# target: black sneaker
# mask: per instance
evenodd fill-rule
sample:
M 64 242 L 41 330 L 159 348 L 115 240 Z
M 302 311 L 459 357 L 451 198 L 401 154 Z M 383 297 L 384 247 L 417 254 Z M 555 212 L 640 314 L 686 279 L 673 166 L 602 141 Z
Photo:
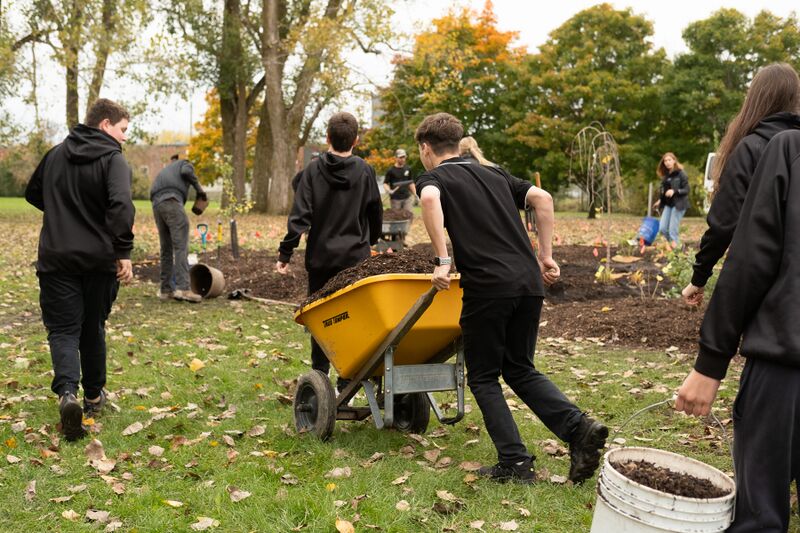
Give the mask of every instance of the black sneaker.
M 570 465 L 569 480 L 575 484 L 579 484 L 592 477 L 599 465 L 602 451 L 609 433 L 608 428 L 584 414 L 574 434 L 569 446 L 571 463 Z
M 493 466 L 482 467 L 478 470 L 478 474 L 498 482 L 505 482 L 510 481 L 523 484 L 533 484 L 536 480 L 533 458 L 529 458 L 518 463 L 498 463 Z
M 64 436 L 67 441 L 74 441 L 79 439 L 86 435 L 86 431 L 82 425 L 83 411 L 80 404 L 73 393 L 68 392 L 60 397 L 59 407 L 61 426 L 61 430 Z
M 83 404 L 83 410 L 87 418 L 95 418 L 100 414 L 104 407 L 106 403 L 107 397 L 105 391 L 101 390 L 99 397 L 99 401 L 93 402 L 88 401 L 86 397 L 84 397 Z

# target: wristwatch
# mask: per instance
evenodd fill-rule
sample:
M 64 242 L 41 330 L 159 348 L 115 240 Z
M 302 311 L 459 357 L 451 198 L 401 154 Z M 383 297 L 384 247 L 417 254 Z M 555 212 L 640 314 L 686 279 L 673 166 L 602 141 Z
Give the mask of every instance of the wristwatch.
M 435 266 L 450 265 L 452 264 L 452 258 L 450 257 L 435 257 L 433 262 Z

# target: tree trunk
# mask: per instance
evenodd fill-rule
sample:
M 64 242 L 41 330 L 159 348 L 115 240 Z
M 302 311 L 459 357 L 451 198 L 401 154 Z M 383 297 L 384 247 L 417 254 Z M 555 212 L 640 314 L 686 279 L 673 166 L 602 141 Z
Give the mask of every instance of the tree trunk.
M 232 162 L 233 168 L 233 178 L 234 191 L 237 201 L 241 202 L 246 200 L 246 189 L 247 139 L 248 120 L 249 116 L 247 104 L 247 89 L 244 82 L 240 81 L 237 88 L 236 101 L 235 132 L 235 142 Z
M 267 111 L 266 102 L 264 102 L 261 107 L 259 114 L 259 123 L 256 136 L 256 142 L 252 178 L 252 193 L 254 204 L 254 210 L 258 212 L 266 212 L 268 205 L 270 178 L 271 151 L 270 148 L 272 142 Z
M 590 190 L 588 193 L 588 219 L 596 219 L 596 206 L 597 200 L 595 192 Z
M 277 135 L 272 138 L 270 168 L 269 166 L 270 184 L 267 213 L 279 215 L 288 213 L 291 207 L 290 200 L 293 196 L 290 185 L 291 179 L 295 173 L 295 162 L 297 146 L 288 136 Z
M 235 105 L 231 98 L 225 97 L 220 92 L 220 111 L 222 134 L 223 151 L 225 155 L 232 158 L 235 150 L 235 138 L 236 120 Z M 226 190 L 227 185 L 224 185 L 222 195 L 222 208 L 228 207 L 229 202 L 229 193 L 232 191 Z
M 116 5 L 116 0 L 103 0 L 102 14 L 103 34 L 99 37 L 95 51 L 95 63 L 92 73 L 92 78 L 88 88 L 86 105 L 87 115 L 89 109 L 100 94 L 104 79 L 107 62 L 111 49 L 111 40 L 109 36 L 114 32 L 114 21 L 113 16 Z
M 77 46 L 70 45 L 66 47 L 65 62 L 66 72 L 65 76 L 66 86 L 66 122 L 69 129 L 75 127 L 79 122 L 79 106 L 78 83 L 78 66 L 79 50 Z

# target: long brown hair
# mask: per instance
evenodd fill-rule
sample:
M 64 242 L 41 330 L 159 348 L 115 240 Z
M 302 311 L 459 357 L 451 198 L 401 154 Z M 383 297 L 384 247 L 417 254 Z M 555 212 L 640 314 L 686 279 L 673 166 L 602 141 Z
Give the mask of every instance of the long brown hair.
M 714 191 L 718 191 L 720 175 L 729 156 L 739 142 L 755 128 L 759 122 L 768 116 L 782 111 L 795 112 L 800 111 L 800 78 L 792 66 L 786 63 L 774 63 L 760 69 L 753 78 L 740 111 L 729 124 L 718 149 L 712 174 L 714 182 Z
M 671 156 L 675 163 L 674 162 L 673 170 L 682 170 L 683 168 L 675 154 L 671 152 L 666 152 L 662 157 L 657 167 L 657 172 L 659 176 L 663 178 L 664 176 L 668 175 L 671 171 L 667 169 L 664 163 L 664 159 Z

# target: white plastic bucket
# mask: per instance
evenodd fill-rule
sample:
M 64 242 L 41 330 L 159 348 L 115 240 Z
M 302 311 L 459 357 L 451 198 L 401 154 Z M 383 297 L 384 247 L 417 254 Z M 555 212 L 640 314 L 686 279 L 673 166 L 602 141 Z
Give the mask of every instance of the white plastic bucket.
M 597 498 L 593 519 L 591 533 L 659 533 L 668 532 L 691 533 L 716 533 L 725 531 L 731 522 L 735 498 L 735 482 L 719 470 L 699 461 L 674 453 L 656 449 L 637 447 L 626 447 L 612 450 L 605 454 L 597 486 Z M 731 491 L 727 496 L 710 499 L 696 499 L 664 493 L 637 483 L 627 478 L 612 467 L 610 462 L 643 461 L 672 471 L 691 475 L 695 477 L 708 480 L 721 489 Z

